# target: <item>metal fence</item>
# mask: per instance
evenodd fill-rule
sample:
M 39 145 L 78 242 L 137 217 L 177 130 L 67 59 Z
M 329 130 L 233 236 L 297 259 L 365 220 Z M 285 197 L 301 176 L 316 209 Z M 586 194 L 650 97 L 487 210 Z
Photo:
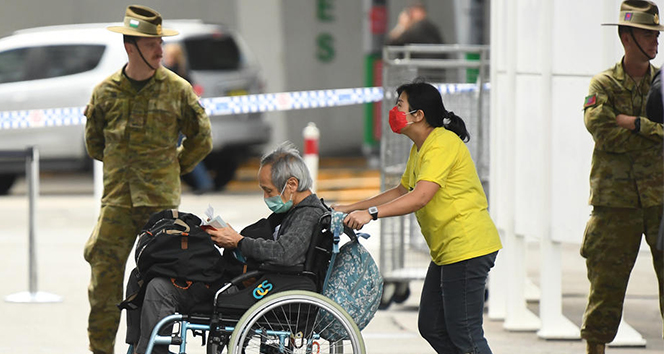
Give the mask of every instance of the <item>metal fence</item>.
M 389 109 L 394 106 L 397 98 L 396 89 L 401 84 L 413 81 L 416 77 L 421 77 L 439 88 L 446 108 L 463 119 L 471 136 L 468 146 L 475 163 L 484 188 L 488 193 L 489 167 L 489 97 L 487 79 L 489 72 L 489 46 L 409 45 L 397 47 L 385 47 L 383 51 L 383 82 L 384 98 L 382 104 L 381 171 L 381 189 L 385 190 L 396 186 L 400 181 L 412 144 L 409 138 L 391 132 L 387 118 Z M 389 297 L 391 284 L 407 284 L 409 280 L 423 279 L 430 260 L 427 247 L 414 215 L 381 219 L 380 267 L 388 288 L 387 292 Z M 405 296 L 397 292 L 397 298 Z M 401 287 L 402 291 L 407 291 L 407 287 Z

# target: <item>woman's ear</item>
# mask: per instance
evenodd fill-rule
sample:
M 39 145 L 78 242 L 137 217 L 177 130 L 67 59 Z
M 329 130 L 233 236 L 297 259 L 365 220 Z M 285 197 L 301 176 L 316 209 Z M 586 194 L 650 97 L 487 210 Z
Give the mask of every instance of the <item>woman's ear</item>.
M 422 110 L 418 110 L 412 114 L 413 118 L 414 118 L 414 122 L 419 122 L 424 119 L 424 113 Z

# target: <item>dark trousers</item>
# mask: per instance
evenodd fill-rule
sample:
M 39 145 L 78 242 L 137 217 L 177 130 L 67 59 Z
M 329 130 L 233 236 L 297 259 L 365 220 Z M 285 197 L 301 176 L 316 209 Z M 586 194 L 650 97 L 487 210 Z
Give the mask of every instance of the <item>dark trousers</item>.
M 439 266 L 431 262 L 427 272 L 422 292 L 419 311 L 418 326 L 420 333 L 438 353 L 471 354 L 485 354 L 492 353 L 484 336 L 483 327 L 483 315 L 485 286 L 489 271 L 493 266 L 498 253 L 497 252 L 447 265 Z
M 135 353 L 145 353 L 152 330 L 158 322 L 166 316 L 174 314 L 183 300 L 186 296 L 186 291 L 174 287 L 169 279 L 163 278 L 154 278 L 148 283 L 143 303 L 141 308 L 127 312 L 127 342 L 134 345 L 134 349 Z M 168 346 L 164 345 L 156 345 L 152 352 L 156 354 L 168 353 Z M 163 329 L 159 334 L 162 335 L 170 335 L 172 330 L 172 325 Z M 128 288 L 127 292 L 138 290 Z
M 84 257 L 91 267 L 91 276 L 88 291 L 90 309 L 88 324 L 89 350 L 96 354 L 114 354 L 114 345 L 121 315 L 120 310 L 115 306 L 123 299 L 122 294 L 123 280 L 127 259 L 135 242 L 137 235 L 152 213 L 168 208 L 174 208 L 174 206 L 146 207 L 122 207 L 110 205 L 102 205 L 97 223 L 85 246 Z
M 171 279 L 161 277 L 157 277 L 148 282 L 145 292 L 145 296 L 140 308 L 127 311 L 127 328 L 126 343 L 134 345 L 135 353 L 145 354 L 152 331 L 159 321 L 166 317 L 175 313 L 188 313 L 192 306 L 199 303 L 211 302 L 215 289 L 208 287 L 202 283 L 194 283 L 185 290 L 186 283 L 176 287 Z M 155 345 L 151 353 L 164 354 L 168 353 L 168 345 Z M 138 285 L 130 281 L 127 285 L 127 293 L 131 294 L 138 291 Z M 163 328 L 159 335 L 166 336 L 172 334 L 173 324 Z

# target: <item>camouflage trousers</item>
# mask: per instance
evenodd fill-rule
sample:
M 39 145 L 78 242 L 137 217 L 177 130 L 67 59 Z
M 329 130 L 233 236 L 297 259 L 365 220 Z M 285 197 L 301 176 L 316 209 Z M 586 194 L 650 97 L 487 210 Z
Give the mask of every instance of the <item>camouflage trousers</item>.
M 99 353 L 114 354 L 114 343 L 120 320 L 120 311 L 116 306 L 123 298 L 123 282 L 126 262 L 138 234 L 152 213 L 169 208 L 174 208 L 174 206 L 152 207 L 122 207 L 107 205 L 103 205 L 96 225 L 85 246 L 84 257 L 91 267 L 91 277 L 88 289 L 88 296 L 91 309 L 88 320 L 89 349 L 95 354 Z
M 659 228 L 662 215 L 662 206 L 638 209 L 626 208 L 616 208 L 595 206 L 586 227 L 583 243 L 581 249 L 581 255 L 586 258 L 587 274 L 591 287 L 581 329 L 581 337 L 590 342 L 609 343 L 615 338 L 622 314 L 624 300 L 629 278 L 638 254 L 643 233 L 652 253 L 654 267 L 658 281 L 660 311 L 664 319 L 664 253 L 656 248 Z

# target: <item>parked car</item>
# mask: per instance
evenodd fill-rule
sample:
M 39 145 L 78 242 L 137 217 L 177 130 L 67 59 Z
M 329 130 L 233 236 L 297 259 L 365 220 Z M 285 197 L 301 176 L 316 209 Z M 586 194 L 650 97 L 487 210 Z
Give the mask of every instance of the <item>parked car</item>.
M 85 106 L 89 101 L 93 88 L 106 77 L 122 67 L 127 60 L 121 36 L 105 29 L 112 23 L 53 26 L 21 30 L 0 40 L 0 111 L 12 111 Z M 263 84 L 259 66 L 245 43 L 237 33 L 223 25 L 209 24 L 196 20 L 165 21 L 164 26 L 177 29 L 181 35 L 163 38 L 167 42 L 181 43 L 188 65 L 189 76 L 201 98 L 262 93 Z M 254 152 L 270 139 L 271 128 L 261 113 L 210 116 L 213 136 L 213 152 L 204 160 L 219 189 L 231 180 L 240 161 Z M 18 150 L 34 144 L 39 148 L 41 170 L 80 170 L 89 168 L 91 161 L 85 150 L 83 124 L 26 129 L 0 129 L 0 151 Z M 0 159 L 0 194 L 8 193 L 17 176 L 25 172 L 24 161 Z

